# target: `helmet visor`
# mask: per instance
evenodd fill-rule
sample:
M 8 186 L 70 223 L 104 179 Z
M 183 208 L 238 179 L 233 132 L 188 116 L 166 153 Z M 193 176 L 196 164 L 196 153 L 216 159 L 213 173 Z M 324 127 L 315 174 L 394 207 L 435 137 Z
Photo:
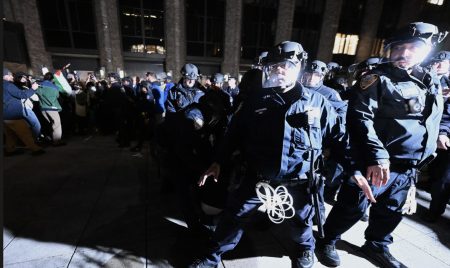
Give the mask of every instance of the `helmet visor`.
M 403 42 L 397 42 L 390 44 L 385 48 L 383 58 L 383 62 L 391 62 L 394 66 L 405 69 L 408 69 L 423 62 L 428 55 L 432 51 L 432 46 L 420 40 L 413 40 L 415 41 Z
M 270 63 L 266 64 L 263 68 L 263 79 L 262 88 L 271 88 L 278 87 L 285 88 L 295 84 L 299 74 L 301 65 L 299 62 L 296 62 L 289 60 L 279 62 L 275 63 Z

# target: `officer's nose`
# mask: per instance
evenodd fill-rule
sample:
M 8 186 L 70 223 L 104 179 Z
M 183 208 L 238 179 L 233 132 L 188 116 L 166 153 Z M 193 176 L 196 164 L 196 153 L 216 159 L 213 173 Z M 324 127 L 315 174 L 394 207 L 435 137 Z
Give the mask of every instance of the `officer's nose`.
M 403 48 L 401 52 L 401 56 L 407 59 L 411 57 L 412 55 L 413 54 L 411 49 L 409 48 Z

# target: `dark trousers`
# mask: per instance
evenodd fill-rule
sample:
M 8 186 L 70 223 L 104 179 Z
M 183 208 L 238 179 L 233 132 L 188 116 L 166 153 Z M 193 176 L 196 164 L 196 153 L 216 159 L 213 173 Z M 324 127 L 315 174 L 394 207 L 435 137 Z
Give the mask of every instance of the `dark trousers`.
M 199 189 L 196 183 L 200 175 L 195 172 L 190 172 L 186 167 L 182 167 L 180 170 L 175 172 L 175 176 L 169 177 L 175 189 L 175 192 L 178 205 L 182 213 L 184 219 L 188 227 L 192 231 L 199 231 L 202 227 L 201 221 L 203 216 L 200 205 Z
M 391 167 L 390 178 L 386 185 L 378 188 L 372 186 L 372 190 L 377 202 L 371 205 L 370 212 L 369 225 L 365 232 L 366 244 L 377 251 L 388 251 L 388 245 L 394 241 L 391 235 L 402 219 L 401 209 L 404 205 L 409 188 L 416 175 L 414 169 L 409 169 L 397 170 Z M 341 235 L 353 226 L 362 217 L 368 206 L 369 202 L 362 191 L 356 184 L 352 178 L 342 185 L 336 203 L 329 214 L 324 226 L 325 238 L 321 243 L 330 244 L 334 244 L 340 239 Z
M 431 194 L 432 200 L 430 204 L 430 212 L 435 215 L 441 215 L 445 212 L 446 206 L 450 198 L 450 152 L 439 149 L 437 157 L 430 166 L 430 175 L 433 182 L 431 188 Z
M 213 241 L 214 245 L 206 257 L 210 265 L 216 265 L 220 262 L 222 254 L 235 248 L 243 234 L 245 224 L 249 222 L 252 215 L 258 208 L 262 204 L 256 195 L 255 184 L 245 180 L 238 189 L 229 196 L 228 203 L 226 209 L 222 212 L 223 214 L 213 235 Z M 296 214 L 292 219 L 289 219 L 290 227 L 290 234 L 296 245 L 298 254 L 307 249 L 314 250 L 315 240 L 313 236 L 312 225 L 312 218 L 314 214 L 311 203 L 311 196 L 307 194 L 306 183 L 304 184 L 286 188 L 293 197 Z

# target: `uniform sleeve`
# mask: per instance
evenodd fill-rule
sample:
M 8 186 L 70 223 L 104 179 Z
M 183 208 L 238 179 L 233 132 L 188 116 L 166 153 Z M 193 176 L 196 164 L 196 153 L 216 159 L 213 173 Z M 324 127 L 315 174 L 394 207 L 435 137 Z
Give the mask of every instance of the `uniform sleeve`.
M 240 141 L 240 131 L 242 131 L 243 126 L 243 122 L 245 115 L 245 111 L 246 107 L 245 107 L 244 103 L 241 103 L 241 107 L 239 107 L 233 116 L 222 140 L 218 147 L 218 148 L 215 154 L 214 161 L 218 163 L 222 166 L 230 159 L 233 152 L 239 147 Z
M 351 156 L 347 132 L 346 134 L 345 122 L 343 122 L 343 118 L 339 115 L 335 109 L 328 101 L 324 100 L 321 118 L 321 125 L 325 127 L 322 130 L 324 138 L 323 143 L 323 147 L 330 148 L 334 160 L 343 166 L 344 170 L 351 172 L 354 169 L 351 160 Z
M 348 104 L 344 101 L 341 98 L 337 92 L 335 93 L 333 93 L 331 98 L 329 100 L 336 111 L 339 117 L 341 118 L 343 124 L 344 123 L 345 125 L 346 113 L 347 115 Z
M 364 155 L 364 161 L 366 166 L 389 163 L 389 154 L 381 141 L 380 141 L 374 128 L 374 119 L 378 109 L 381 109 L 382 85 L 379 76 L 373 74 L 362 77 L 354 89 L 353 94 L 350 100 L 347 115 L 347 127 L 349 135 L 350 145 L 355 154 L 354 158 Z M 358 161 L 362 160 L 360 157 Z

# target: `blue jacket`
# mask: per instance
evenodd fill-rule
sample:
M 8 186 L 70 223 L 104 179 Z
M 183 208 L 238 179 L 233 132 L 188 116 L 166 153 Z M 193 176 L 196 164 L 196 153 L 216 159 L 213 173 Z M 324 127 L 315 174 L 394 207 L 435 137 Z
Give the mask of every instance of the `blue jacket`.
M 438 134 L 438 126 L 442 115 L 443 105 L 443 99 L 433 76 L 416 67 L 410 76 L 406 71 L 388 64 L 382 64 L 368 74 L 364 75 L 356 85 L 349 103 L 347 118 L 347 125 L 352 149 L 356 152 L 355 160 L 359 161 L 359 166 L 364 172 L 366 167 L 372 165 L 397 162 L 414 166 L 429 157 L 436 149 L 436 142 Z
M 13 120 L 22 119 L 24 115 L 24 110 L 21 100 L 23 99 L 27 99 L 32 96 L 36 92 L 32 89 L 22 90 L 12 83 L 7 81 L 3 81 L 3 120 Z
M 155 103 L 155 105 L 154 110 L 156 114 L 161 114 L 165 112 L 165 108 L 164 89 L 159 82 L 152 82 L 151 85 L 151 90 L 154 97 Z
M 184 88 L 182 81 L 169 90 L 167 100 L 165 104 L 167 112 L 172 112 L 170 113 L 176 112 L 192 103 L 198 103 L 199 99 L 204 95 L 204 92 L 194 86 L 193 88 Z
M 297 84 L 294 88 L 283 94 L 267 89 L 257 91 L 245 101 L 232 119 L 230 126 L 215 160 L 220 164 L 224 163 L 235 149 L 239 148 L 243 154 L 245 160 L 248 164 L 250 172 L 254 173 L 257 177 L 275 181 L 292 179 L 304 175 L 310 168 L 311 148 L 315 153 L 315 162 L 321 156 L 323 143 L 329 143 L 333 141 L 346 149 L 346 137 L 337 114 L 331 105 L 323 96 Z M 311 136 L 307 135 L 309 126 L 311 130 Z
M 345 122 L 346 115 L 348 106 L 346 102 L 342 100 L 338 92 L 331 88 L 322 84 L 320 86 L 314 87 L 308 87 L 308 89 L 312 90 L 324 96 L 330 103 L 334 108 L 338 114 L 341 118 L 342 122 L 346 123 Z

